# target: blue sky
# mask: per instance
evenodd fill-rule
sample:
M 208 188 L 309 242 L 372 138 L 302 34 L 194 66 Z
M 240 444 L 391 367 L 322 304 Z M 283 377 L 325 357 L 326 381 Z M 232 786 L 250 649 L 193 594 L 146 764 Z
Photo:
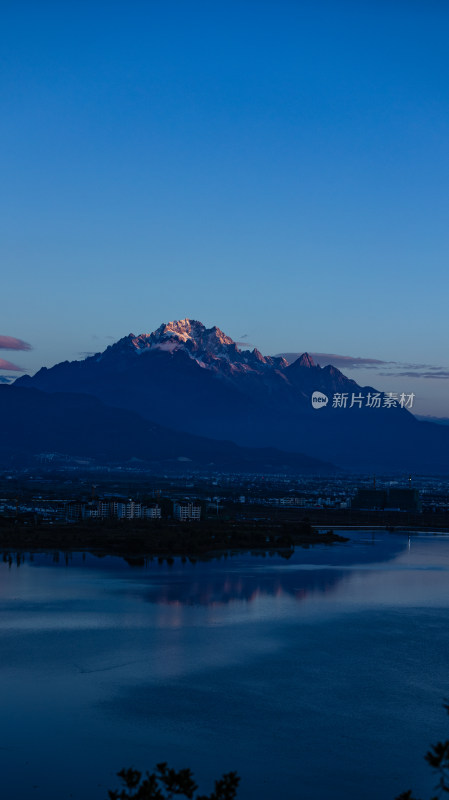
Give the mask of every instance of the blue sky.
M 265 353 L 310 351 L 394 362 L 395 366 L 350 369 L 347 375 L 386 390 L 415 391 L 418 412 L 449 416 L 448 296 L 449 76 L 449 6 L 444 2 L 241 2 L 27 2 L 4 3 L 0 36 L 1 151 L 0 246 L 3 279 L 1 335 L 26 340 L 33 349 L 17 352 L 0 347 L 2 358 L 29 371 L 105 347 L 128 332 L 148 332 L 167 321 L 188 316 L 220 327 L 237 340 L 243 337 Z M 440 368 L 440 378 L 421 377 L 432 366 Z M 0 376 L 15 374 L 5 367 Z

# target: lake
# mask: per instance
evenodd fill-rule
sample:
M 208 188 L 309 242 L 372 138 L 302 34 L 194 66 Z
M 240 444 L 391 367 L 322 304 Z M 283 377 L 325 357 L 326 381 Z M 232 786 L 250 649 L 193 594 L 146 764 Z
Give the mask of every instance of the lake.
M 295 550 L 293 557 L 244 555 L 201 561 L 130 565 L 120 558 L 44 553 L 18 560 L 5 554 L 0 565 L 0 760 L 4 800 L 107 800 L 107 791 L 120 785 L 115 773 L 125 765 L 148 770 L 161 760 L 173 767 L 192 767 L 202 792 L 209 792 L 222 772 L 237 770 L 242 779 L 238 798 L 268 800 L 388 800 L 407 788 L 427 798 L 436 782 L 423 757 L 430 744 L 449 737 L 449 719 L 441 704 L 449 694 L 449 536 L 351 531 L 349 543 Z

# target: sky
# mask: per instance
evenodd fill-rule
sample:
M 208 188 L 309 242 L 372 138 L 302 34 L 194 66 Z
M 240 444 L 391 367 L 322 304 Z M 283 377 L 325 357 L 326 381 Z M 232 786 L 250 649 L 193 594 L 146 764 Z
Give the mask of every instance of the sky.
M 389 391 L 415 391 L 417 413 L 449 417 L 448 297 L 449 125 L 449 4 L 433 0 L 287 1 L 173 2 L 169 0 L 30 2 L 4 0 L 0 33 L 0 250 L 2 281 L 0 331 L 0 381 L 100 350 L 128 333 L 151 332 L 163 322 L 188 317 L 219 327 L 229 335 L 268 354 L 306 351 L 344 358 L 337 365 L 360 383 Z

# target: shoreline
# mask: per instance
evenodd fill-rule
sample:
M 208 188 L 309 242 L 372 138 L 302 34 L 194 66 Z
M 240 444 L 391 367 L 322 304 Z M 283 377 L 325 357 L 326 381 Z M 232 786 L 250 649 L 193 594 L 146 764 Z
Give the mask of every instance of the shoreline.
M 309 547 L 318 544 L 331 544 L 348 542 L 348 538 L 332 531 L 320 532 L 307 523 L 296 525 L 251 525 L 228 522 L 207 521 L 200 524 L 184 523 L 179 524 L 165 523 L 136 524 L 123 522 L 118 524 L 52 525 L 33 527 L 15 524 L 0 529 L 0 549 L 4 552 L 11 550 L 25 552 L 57 551 L 68 552 L 86 552 L 127 557 L 188 557 L 209 556 L 248 552 L 293 554 L 295 546 Z

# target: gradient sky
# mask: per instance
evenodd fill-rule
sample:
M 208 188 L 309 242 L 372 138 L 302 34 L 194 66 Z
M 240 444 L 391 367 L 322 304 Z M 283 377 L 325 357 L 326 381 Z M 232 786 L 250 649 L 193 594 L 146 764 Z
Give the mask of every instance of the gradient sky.
M 3 2 L 0 35 L 1 150 L 0 239 L 3 282 L 0 335 L 26 341 L 33 349 L 4 348 L 0 337 L 0 376 L 17 375 L 5 362 L 30 370 L 101 349 L 127 333 L 150 332 L 163 322 L 188 316 L 258 347 L 264 354 L 307 351 L 396 362 L 388 367 L 368 365 L 345 371 L 359 382 L 394 391 L 416 391 L 417 412 L 449 417 L 448 297 L 449 77 L 449 3 L 412 0 L 305 2 L 158 2 L 11 2 Z M 440 368 L 439 378 L 423 377 L 431 366 Z

